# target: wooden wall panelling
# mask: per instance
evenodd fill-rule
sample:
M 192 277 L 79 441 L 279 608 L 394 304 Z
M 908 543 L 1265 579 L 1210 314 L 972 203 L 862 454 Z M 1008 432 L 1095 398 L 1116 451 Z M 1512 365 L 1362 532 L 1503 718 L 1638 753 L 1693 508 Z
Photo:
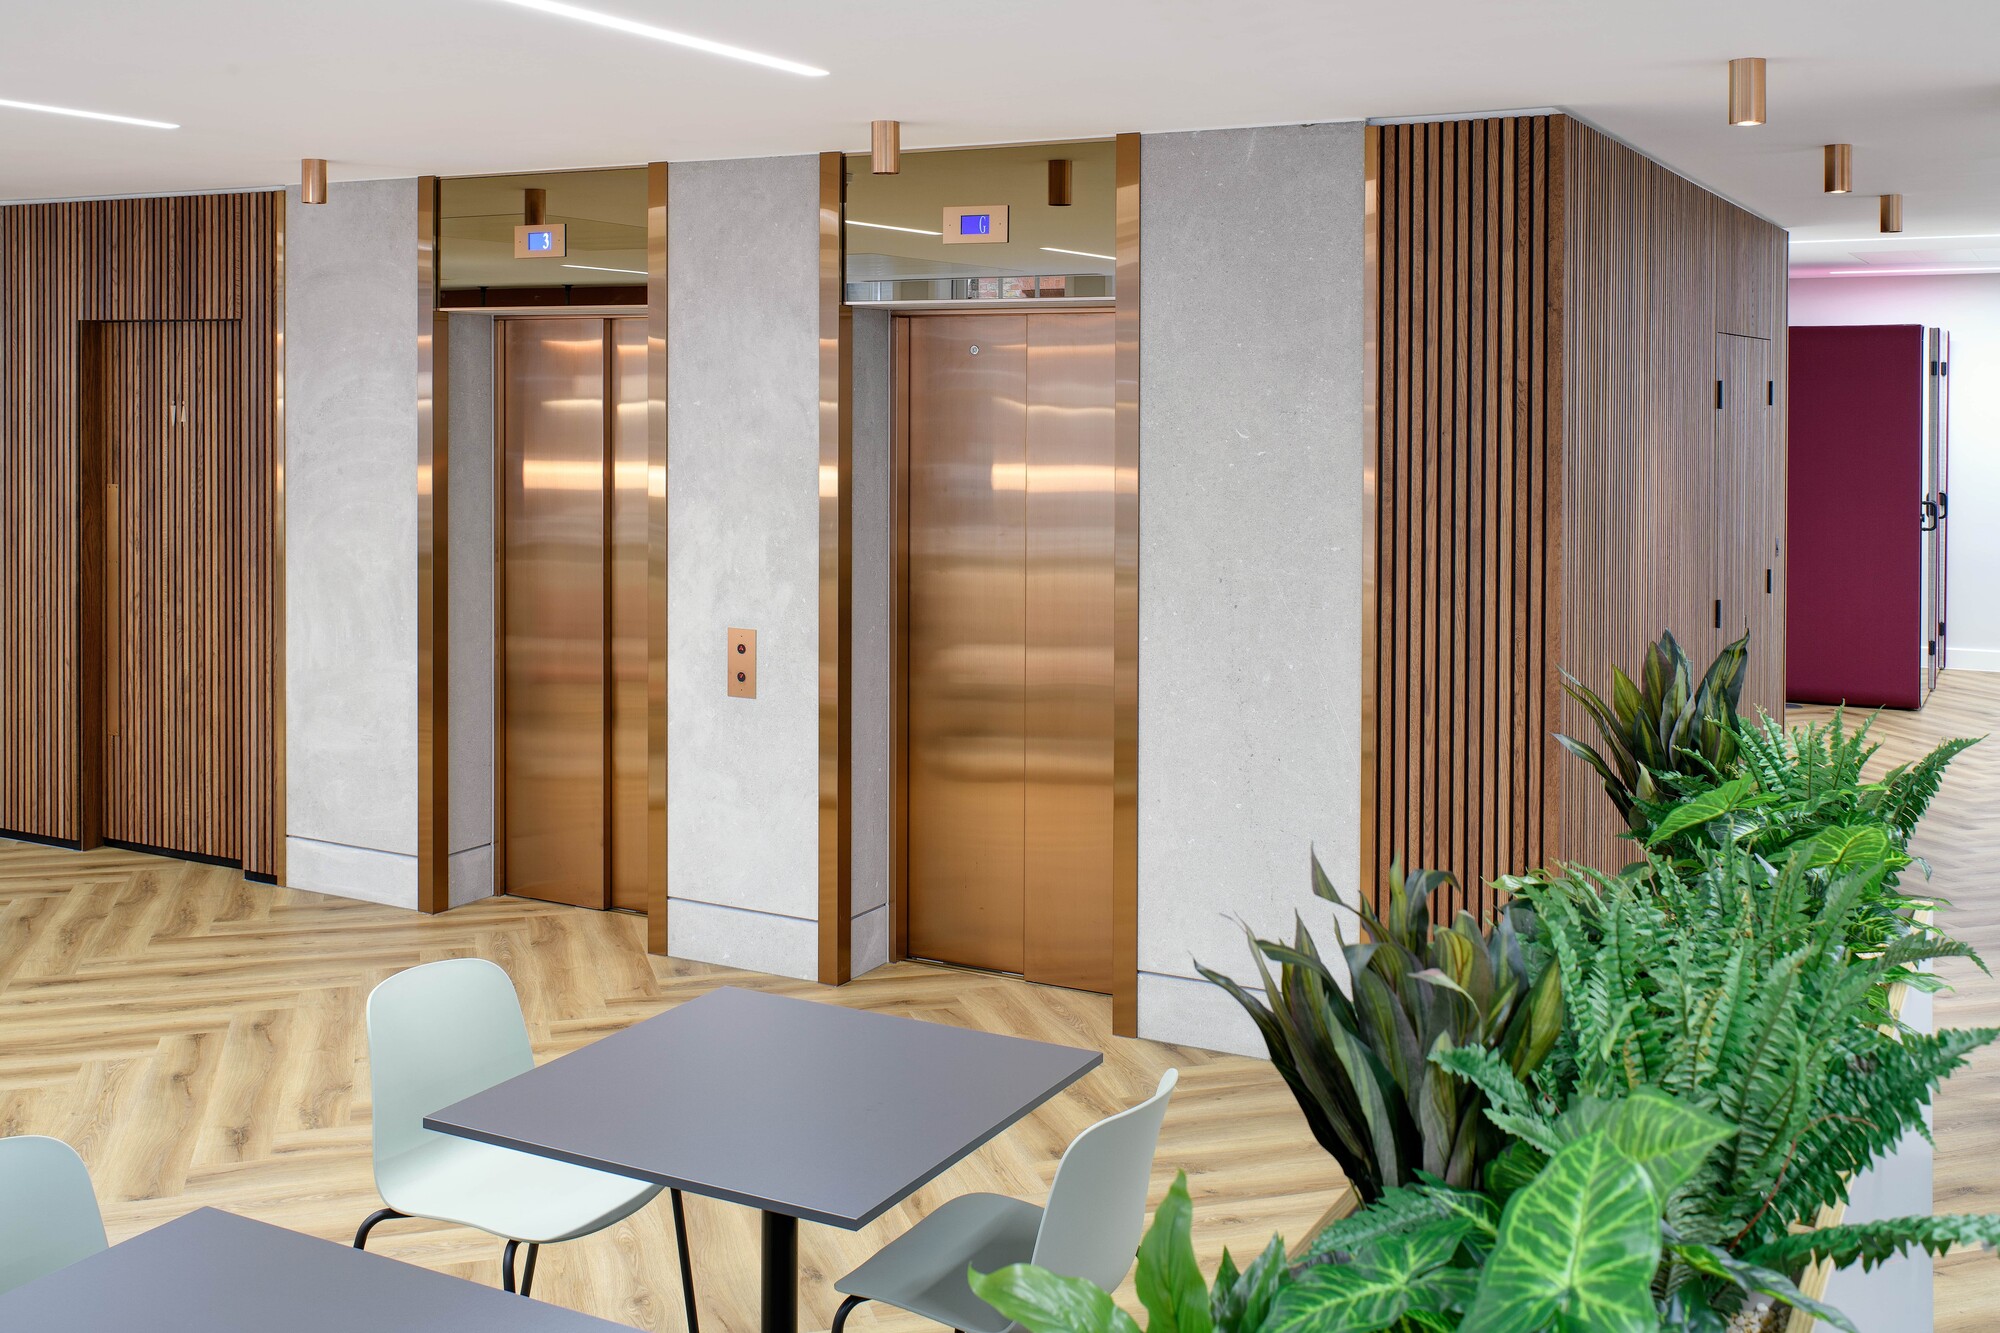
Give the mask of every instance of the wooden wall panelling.
M 281 432 L 277 415 L 282 307 L 275 257 L 280 204 L 275 193 L 28 205 L 0 208 L 0 554 L 0 753 L 0 829 L 68 842 L 109 836 L 241 860 L 247 872 L 273 878 L 282 868 L 282 751 Z M 93 804 L 105 781 L 127 781 L 102 769 L 104 682 L 97 673 L 104 629 L 104 489 L 114 464 L 88 447 L 99 440 L 138 441 L 136 412 L 169 401 L 186 403 L 178 432 L 160 436 L 156 455 L 124 461 L 158 470 L 134 478 L 141 495 L 120 495 L 121 576 L 155 581 L 126 598 L 118 632 L 121 653 L 147 653 L 161 672 L 132 704 L 143 738 L 117 759 L 131 765 L 139 803 L 105 829 Z M 183 759 L 196 780 L 169 784 L 159 776 Z M 142 549 L 160 556 L 135 569 L 131 559 Z M 221 700 L 228 716 L 206 713 Z
M 1718 482 L 1713 389 L 1718 332 L 1766 338 L 1784 322 L 1784 233 L 1574 120 L 1552 115 L 1378 127 L 1372 170 L 1377 211 L 1370 329 L 1376 346 L 1370 390 L 1377 451 L 1370 528 L 1372 661 L 1365 676 L 1363 883 L 1376 883 L 1391 858 L 1452 872 L 1464 886 L 1438 906 L 1493 910 L 1492 878 L 1562 858 L 1621 865 L 1631 852 L 1596 781 L 1552 744 L 1553 730 L 1588 736 L 1588 719 L 1560 693 L 1564 667 L 1602 691 L 1613 664 L 1635 667 L 1645 646 L 1669 626 L 1702 662 L 1722 641 L 1712 623 L 1721 545 L 1759 643 L 1745 702 L 1777 709 L 1782 570 L 1774 567 L 1772 596 L 1761 595 L 1764 547 L 1781 539 L 1782 413 L 1743 421 L 1742 473 Z M 1783 354 L 1773 345 L 1761 374 L 1783 402 Z
M 1375 162 L 1378 215 L 1374 307 L 1377 500 L 1369 538 L 1376 571 L 1371 612 L 1375 659 L 1367 675 L 1373 757 L 1362 882 L 1378 884 L 1391 858 L 1453 873 L 1459 885 L 1438 898 L 1436 912 L 1489 914 L 1497 904 L 1491 880 L 1536 859 L 1544 816 L 1541 723 L 1546 707 L 1539 622 L 1550 572 L 1561 567 L 1540 534 L 1553 515 L 1550 438 L 1562 406 L 1550 391 L 1550 347 L 1561 325 L 1549 307 L 1560 267 L 1561 228 L 1551 224 L 1561 187 L 1559 143 L 1547 117 L 1381 127 Z
M 1749 463 L 1755 454 L 1723 445 L 1715 400 L 1718 333 L 1759 335 L 1783 317 L 1784 233 L 1605 136 L 1570 120 L 1565 359 L 1568 373 L 1565 502 L 1572 508 L 1561 537 L 1568 570 L 1560 588 L 1564 637 L 1559 665 L 1604 693 L 1614 664 L 1635 671 L 1647 644 L 1671 627 L 1699 669 L 1734 632 L 1714 625 L 1714 604 L 1725 583 L 1744 588 L 1732 598 L 1747 603 L 1751 567 L 1761 595 L 1761 548 L 1783 525 L 1782 475 L 1767 466 L 1747 472 L 1718 471 L 1723 458 Z M 1615 868 L 1633 857 L 1621 825 L 1598 783 L 1566 756 L 1551 760 L 1564 782 L 1551 855 Z M 1744 703 L 1781 709 L 1775 693 L 1782 663 L 1776 635 L 1760 626 L 1778 601 L 1774 596 L 1754 606 L 1752 668 Z M 1551 712 L 1561 730 L 1594 739 L 1583 710 L 1563 698 Z

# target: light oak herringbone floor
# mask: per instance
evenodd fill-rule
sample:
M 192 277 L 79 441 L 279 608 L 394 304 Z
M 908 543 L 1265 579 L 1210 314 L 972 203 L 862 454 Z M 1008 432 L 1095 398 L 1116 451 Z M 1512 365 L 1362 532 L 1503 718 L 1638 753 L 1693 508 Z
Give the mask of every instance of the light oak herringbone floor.
M 1168 1064 L 1183 1069 L 1158 1154 L 1153 1199 L 1185 1168 L 1196 1198 L 1198 1242 L 1210 1266 L 1224 1247 L 1255 1253 L 1275 1229 L 1296 1240 L 1335 1198 L 1344 1182 L 1312 1138 L 1281 1081 L 1266 1063 L 1110 1036 L 1107 999 L 995 977 L 907 964 L 881 970 L 839 990 L 644 955 L 641 919 L 500 898 L 435 917 L 245 882 L 228 870 L 110 850 L 82 853 L 0 840 L 0 1134 L 45 1133 L 68 1140 L 89 1164 L 114 1242 L 206 1204 L 345 1243 L 373 1207 L 363 1003 L 372 985 L 403 967 L 460 954 L 493 958 L 513 975 L 542 1061 L 724 983 L 1105 1050 L 1105 1065 L 863 1232 L 801 1228 L 801 1316 L 805 1327 L 827 1328 L 835 1308 L 830 1281 L 953 1194 L 987 1189 L 1041 1200 L 1065 1143 L 1092 1121 L 1144 1097 Z M 604 1234 L 544 1251 L 535 1296 L 641 1328 L 677 1330 L 683 1324 L 670 1224 L 663 1200 Z M 710 1333 L 756 1327 L 757 1231 L 752 1211 L 688 1196 L 703 1323 Z M 370 1249 L 479 1282 L 497 1283 L 497 1242 L 464 1228 L 401 1221 L 378 1228 Z M 868 1307 L 849 1323 L 855 1333 L 931 1327 L 921 1321 Z
M 912 965 L 888 967 L 839 990 L 643 955 L 640 920 L 501 898 L 435 917 L 247 883 L 227 870 L 109 850 L 83 854 L 0 840 L 0 1134 L 49 1133 L 74 1143 L 90 1165 L 114 1241 L 206 1204 L 344 1242 L 376 1202 L 368 1163 L 369 1114 L 362 1004 L 370 987 L 393 971 L 431 959 L 470 954 L 493 958 L 513 974 L 544 1060 L 719 984 L 735 984 L 1107 1050 L 1105 1066 L 862 1233 L 802 1228 L 802 1319 L 811 1328 L 831 1322 L 831 1279 L 946 1198 L 976 1188 L 1042 1198 L 1063 1144 L 1093 1119 L 1141 1098 L 1168 1063 L 1185 1072 L 1164 1131 L 1153 1190 L 1156 1201 L 1178 1167 L 1191 1175 L 1203 1261 L 1256 1250 L 1274 1229 L 1297 1238 L 1340 1191 L 1338 1170 L 1317 1148 L 1278 1078 L 1265 1063 L 1111 1037 L 1106 1000 L 1006 979 Z M 1941 920 L 2000 964 L 2000 737 L 1960 758 L 1916 843 L 1949 905 Z M 679 1329 L 678 1287 L 665 1209 L 658 1205 L 600 1236 L 548 1250 L 536 1278 L 538 1297 L 647 1329 Z M 2000 1050 L 1987 1048 L 1944 1091 L 1936 1110 L 1938 1210 L 2000 1211 Z M 694 1197 L 689 1202 L 704 1319 L 711 1331 L 754 1328 L 757 1248 L 753 1213 Z M 1951 671 L 1922 713 L 1884 713 L 1875 725 L 1884 764 L 1905 761 L 1945 736 L 2000 732 L 2000 676 Z M 497 1281 L 497 1245 L 469 1230 L 407 1221 L 379 1228 L 372 1249 L 487 1284 Z M 1957 1253 L 1937 1264 L 1938 1331 L 1961 1333 L 2000 1328 L 2000 1264 L 1988 1253 Z M 2000 982 L 1969 966 L 1947 965 L 1955 990 L 1938 1001 L 1940 1024 L 2000 1026 Z M 929 1327 L 868 1307 L 851 1322 L 856 1333 Z M 1793 709 L 1793 724 L 1826 711 Z
M 2000 968 L 2000 674 L 1948 670 L 1925 708 L 1916 712 L 1882 712 L 1869 734 L 1882 745 L 1872 771 L 1913 760 L 1939 741 L 1956 736 L 1994 736 L 1956 759 L 1926 820 L 1912 846 L 1934 868 L 1930 890 L 1951 901 L 1937 916 L 1947 930 L 1971 943 L 1992 967 Z M 1934 1208 L 1940 1212 L 2000 1212 L 2000 1049 L 1989 1045 L 1945 1085 L 1935 1105 Z M 2000 1264 L 1991 1252 L 1959 1252 L 1936 1262 L 1936 1333 L 1989 1333 L 2000 1326 Z M 1940 1027 L 2000 1026 L 2000 981 L 1966 962 L 1950 959 L 1938 969 L 1955 989 L 1938 997 L 1934 1015 Z M 1816 707 L 1788 709 L 1788 724 L 1825 719 L 1832 710 Z

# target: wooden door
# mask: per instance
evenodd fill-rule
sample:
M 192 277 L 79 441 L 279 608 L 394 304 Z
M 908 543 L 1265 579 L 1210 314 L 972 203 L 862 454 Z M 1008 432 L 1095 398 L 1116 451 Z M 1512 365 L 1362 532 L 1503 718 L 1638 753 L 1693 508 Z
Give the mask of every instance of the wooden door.
M 1748 632 L 1751 654 L 1742 696 L 1745 709 L 1781 698 L 1783 632 L 1781 545 L 1784 522 L 1782 472 L 1774 441 L 1775 386 L 1769 372 L 1769 341 L 1759 338 L 1722 334 L 1716 338 L 1717 407 L 1714 440 L 1715 523 L 1708 539 L 1713 541 L 1714 589 L 1710 652 Z M 1690 649 L 1697 671 L 1706 666 L 1707 657 Z
M 245 493 L 242 416 L 236 407 L 232 372 L 238 361 L 239 326 L 234 320 L 101 323 L 83 332 L 90 380 L 85 428 L 86 478 L 97 502 L 100 580 L 85 612 L 101 614 L 101 836 L 108 841 L 237 863 L 243 858 L 243 744 L 245 639 L 243 581 Z

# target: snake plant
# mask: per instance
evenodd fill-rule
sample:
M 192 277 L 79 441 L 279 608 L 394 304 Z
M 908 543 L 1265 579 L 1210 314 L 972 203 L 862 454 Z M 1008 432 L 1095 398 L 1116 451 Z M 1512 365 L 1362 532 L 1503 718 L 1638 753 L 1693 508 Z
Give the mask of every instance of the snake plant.
M 1738 760 L 1737 708 L 1747 668 L 1748 634 L 1724 647 L 1696 683 L 1688 657 L 1669 631 L 1648 649 L 1638 683 L 1614 666 L 1613 693 L 1609 703 L 1564 671 L 1564 690 L 1586 710 L 1598 730 L 1603 750 L 1561 733 L 1554 737 L 1561 746 L 1593 767 L 1628 828 L 1644 836 L 1650 826 L 1649 810 L 1673 799 L 1670 777 L 1681 774 L 1711 777 L 1731 771 Z
M 1433 926 L 1428 904 L 1449 875 L 1418 870 L 1406 877 L 1398 864 L 1391 866 L 1381 915 L 1364 899 L 1358 907 L 1366 940 L 1350 943 L 1335 929 L 1351 987 L 1351 996 L 1300 921 L 1291 944 L 1260 939 L 1245 927 L 1262 984 L 1262 998 L 1221 973 L 1196 965 L 1203 976 L 1232 995 L 1252 1018 L 1318 1139 L 1367 1201 L 1424 1173 L 1456 1186 L 1477 1186 L 1507 1137 L 1487 1119 L 1485 1097 L 1475 1085 L 1431 1062 L 1431 1052 L 1445 1046 L 1493 1049 L 1519 1078 L 1528 1078 L 1555 1043 L 1562 1016 L 1561 978 L 1523 935 L 1533 919 L 1520 909 L 1506 911 L 1487 929 L 1463 911 L 1449 927 Z M 1339 896 L 1314 856 L 1312 874 L 1315 894 L 1338 904 Z

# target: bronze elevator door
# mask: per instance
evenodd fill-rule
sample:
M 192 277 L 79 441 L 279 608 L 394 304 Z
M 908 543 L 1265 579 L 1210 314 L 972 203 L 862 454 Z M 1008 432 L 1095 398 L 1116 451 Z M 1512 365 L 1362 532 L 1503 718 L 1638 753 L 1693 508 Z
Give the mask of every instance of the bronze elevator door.
M 243 424 L 229 391 L 238 380 L 239 326 L 233 321 L 99 323 L 82 333 L 87 393 L 83 446 L 101 476 L 103 559 L 102 836 L 112 841 L 238 862 L 243 855 L 244 536 Z
M 908 948 L 912 956 L 1023 974 L 1031 980 L 1103 992 L 1111 990 L 1111 925 L 1113 741 L 1114 337 L 1111 314 L 923 316 L 908 320 Z
M 595 908 L 645 909 L 643 729 L 635 752 L 626 733 L 645 721 L 643 582 L 635 601 L 628 529 L 645 522 L 645 321 L 581 317 L 499 320 L 500 440 L 502 464 L 501 695 L 502 889 L 511 894 Z M 630 630 L 636 617 L 640 636 L 635 657 Z

